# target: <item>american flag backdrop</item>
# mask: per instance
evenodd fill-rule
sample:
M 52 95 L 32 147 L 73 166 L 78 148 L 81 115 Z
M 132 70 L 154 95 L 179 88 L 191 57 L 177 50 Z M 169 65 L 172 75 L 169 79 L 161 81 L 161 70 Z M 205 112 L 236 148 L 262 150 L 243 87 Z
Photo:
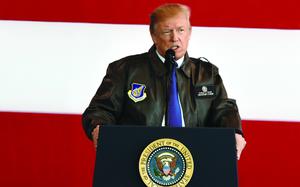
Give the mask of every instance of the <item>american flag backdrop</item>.
M 0 186 L 9 187 L 23 186 L 27 187 L 70 186 L 74 187 L 91 186 L 92 182 L 95 153 L 91 142 L 85 137 L 81 125 L 81 114 L 87 106 L 101 82 L 109 63 L 122 57 L 147 51 L 152 44 L 148 28 L 150 12 L 160 4 L 173 1 L 162 0 L 150 1 L 143 0 L 119 1 L 83 0 L 47 0 L 43 1 L 33 0 L 23 1 L 19 0 L 1 1 L 0 6 L 0 143 L 1 147 L 0 162 Z M 300 21 L 299 2 L 295 0 L 278 1 L 264 0 L 241 1 L 235 0 L 222 1 L 220 0 L 212 1 L 181 0 L 176 2 L 187 4 L 192 8 L 191 20 L 193 27 L 189 50 L 189 55 L 193 57 L 205 57 L 218 66 L 229 96 L 236 99 L 243 122 L 244 133 L 248 144 L 238 165 L 240 187 L 294 187 L 299 186 L 300 148 L 300 89 L 298 81 L 300 80 Z

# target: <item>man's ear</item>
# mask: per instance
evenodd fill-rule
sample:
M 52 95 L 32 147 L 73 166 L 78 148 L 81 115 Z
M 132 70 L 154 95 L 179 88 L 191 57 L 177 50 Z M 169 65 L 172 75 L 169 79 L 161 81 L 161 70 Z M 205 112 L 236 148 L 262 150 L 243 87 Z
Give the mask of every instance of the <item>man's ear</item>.
M 154 32 L 153 34 L 150 30 L 150 34 L 153 42 L 155 45 L 157 42 L 156 36 Z

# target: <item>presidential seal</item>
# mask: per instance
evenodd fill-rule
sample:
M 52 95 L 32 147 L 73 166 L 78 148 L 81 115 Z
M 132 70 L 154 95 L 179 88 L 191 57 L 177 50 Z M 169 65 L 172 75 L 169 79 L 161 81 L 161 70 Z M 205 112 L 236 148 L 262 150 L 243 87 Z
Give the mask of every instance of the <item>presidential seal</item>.
M 142 180 L 146 185 L 148 187 L 162 187 L 166 186 L 175 187 L 184 187 L 188 184 L 192 177 L 194 168 L 194 164 L 192 156 L 190 152 L 185 145 L 178 141 L 174 139 L 163 138 L 165 139 L 159 139 L 149 144 L 143 151 L 140 157 L 139 162 L 139 172 Z

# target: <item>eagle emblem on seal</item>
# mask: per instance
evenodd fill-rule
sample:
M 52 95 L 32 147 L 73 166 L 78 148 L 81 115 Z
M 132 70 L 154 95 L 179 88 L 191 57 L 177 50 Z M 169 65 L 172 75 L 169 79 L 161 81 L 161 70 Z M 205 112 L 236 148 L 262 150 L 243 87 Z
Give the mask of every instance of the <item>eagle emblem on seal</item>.
M 164 152 L 162 153 L 156 157 L 156 162 L 157 168 L 154 168 L 154 173 L 155 175 L 160 177 L 166 181 L 170 180 L 175 178 L 177 173 L 180 171 L 179 167 L 176 167 L 177 157 L 173 154 L 168 152 Z

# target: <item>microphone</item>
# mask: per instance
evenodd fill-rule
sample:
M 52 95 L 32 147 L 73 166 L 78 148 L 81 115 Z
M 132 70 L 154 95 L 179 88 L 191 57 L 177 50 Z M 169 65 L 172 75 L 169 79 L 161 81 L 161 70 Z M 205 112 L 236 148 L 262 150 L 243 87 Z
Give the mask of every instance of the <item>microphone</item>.
M 168 49 L 165 54 L 165 59 L 170 61 L 173 65 L 174 62 L 176 62 L 175 57 L 175 51 L 171 49 Z

